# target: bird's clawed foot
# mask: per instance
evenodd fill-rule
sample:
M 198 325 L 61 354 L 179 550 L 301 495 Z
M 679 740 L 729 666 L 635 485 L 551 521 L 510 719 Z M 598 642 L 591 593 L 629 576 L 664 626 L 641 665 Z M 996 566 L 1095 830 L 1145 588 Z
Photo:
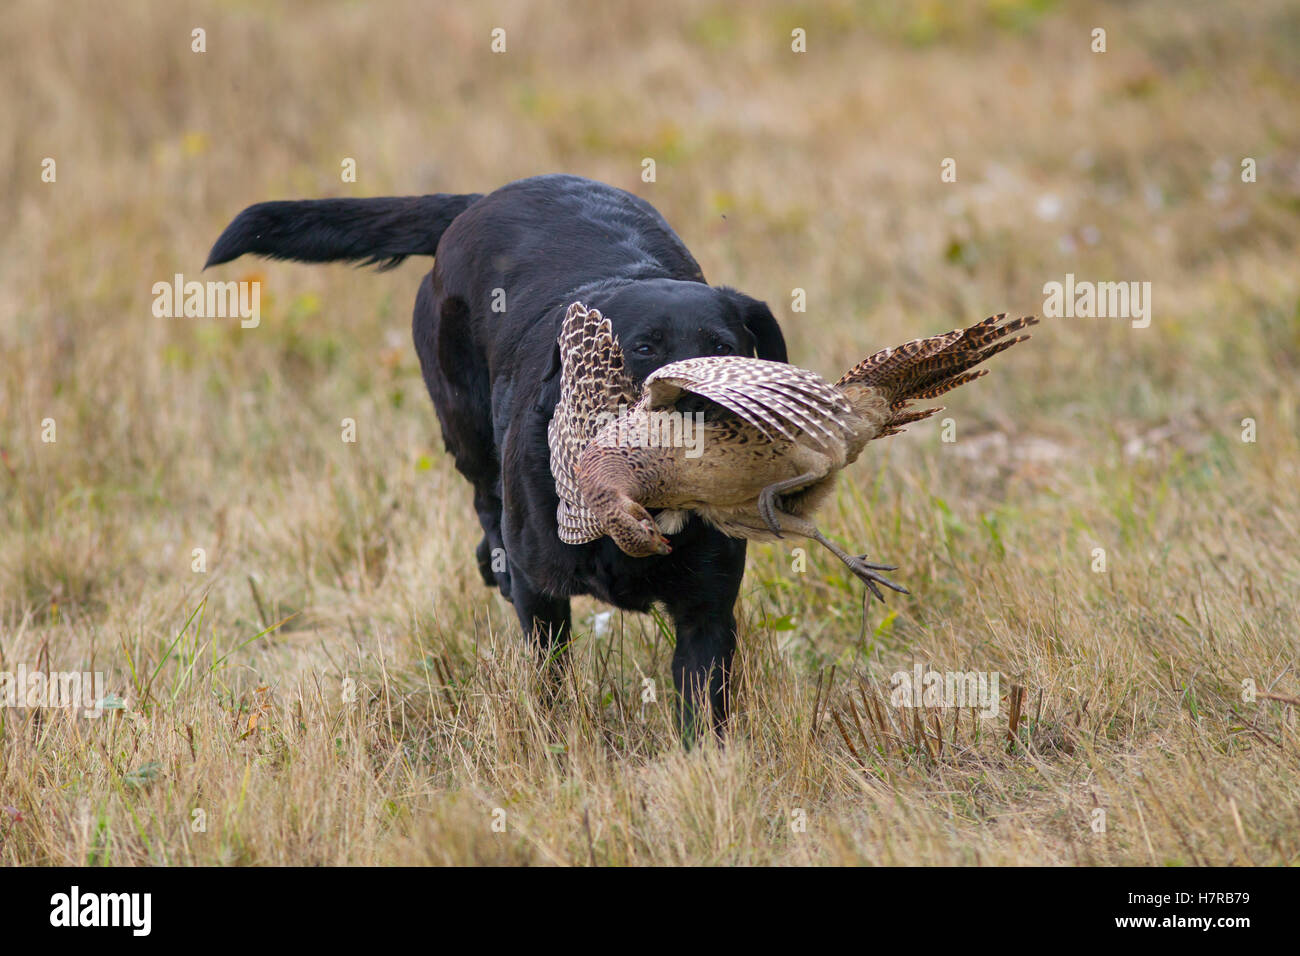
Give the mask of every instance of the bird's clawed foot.
M 865 554 L 853 557 L 845 562 L 851 571 L 865 583 L 878 600 L 884 602 L 884 596 L 877 584 L 883 585 L 899 593 L 906 594 L 910 593 L 907 589 L 892 582 L 877 572 L 898 570 L 896 566 L 892 566 L 867 562 Z
M 757 511 L 776 538 L 783 539 L 783 528 L 778 518 L 782 515 L 794 524 L 787 523 L 785 529 L 800 535 L 805 532 L 796 529 L 803 520 L 787 513 L 780 505 L 778 501 L 780 495 L 799 490 L 826 476 L 813 471 L 794 477 L 773 483 L 763 488 L 759 493 L 757 501 Z
M 775 536 L 779 539 L 783 538 L 782 530 L 777 518 L 778 511 L 776 486 L 768 486 L 759 493 L 757 504 L 757 511 Z

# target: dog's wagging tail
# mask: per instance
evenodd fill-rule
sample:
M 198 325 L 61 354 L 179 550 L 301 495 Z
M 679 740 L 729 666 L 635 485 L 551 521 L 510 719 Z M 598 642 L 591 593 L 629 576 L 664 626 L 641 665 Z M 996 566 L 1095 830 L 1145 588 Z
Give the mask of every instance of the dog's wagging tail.
M 483 194 L 433 194 L 421 196 L 329 199 L 261 202 L 244 209 L 221 234 L 209 254 L 205 268 L 229 262 L 247 253 L 274 259 L 318 263 L 340 261 L 355 262 L 362 266 L 377 265 L 381 271 L 393 268 L 409 256 L 433 256 L 442 235 L 458 215 L 481 198 Z

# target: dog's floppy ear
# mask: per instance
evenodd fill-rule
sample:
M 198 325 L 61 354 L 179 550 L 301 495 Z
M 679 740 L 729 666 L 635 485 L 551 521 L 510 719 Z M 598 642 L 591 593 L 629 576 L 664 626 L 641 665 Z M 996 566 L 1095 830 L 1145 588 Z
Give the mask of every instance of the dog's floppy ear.
M 549 417 L 553 412 L 560 399 L 562 383 L 560 373 L 562 366 L 561 354 L 557 344 L 552 356 L 548 369 L 541 381 L 534 410 Z
M 566 318 L 569 310 L 580 304 L 575 303 L 571 306 L 562 306 L 552 312 L 551 317 L 553 321 L 552 349 L 548 359 L 546 368 L 542 376 L 542 381 L 550 381 L 560 374 L 562 370 L 562 356 L 559 341 L 563 331 Z
M 553 379 L 561 372 L 562 366 L 562 359 L 560 347 L 557 342 L 553 347 L 551 355 L 546 369 L 542 377 L 543 381 L 547 381 Z
M 761 359 L 782 362 L 788 362 L 787 349 L 783 334 L 774 315 L 765 303 L 730 288 L 723 290 L 741 312 L 743 324 L 754 340 L 756 356 Z
M 560 374 L 562 370 L 562 355 L 558 340 L 559 332 L 562 324 L 564 313 L 560 312 L 560 320 L 556 322 L 556 337 L 541 378 L 541 387 L 538 393 L 537 411 L 550 414 L 559 399 L 560 391 Z

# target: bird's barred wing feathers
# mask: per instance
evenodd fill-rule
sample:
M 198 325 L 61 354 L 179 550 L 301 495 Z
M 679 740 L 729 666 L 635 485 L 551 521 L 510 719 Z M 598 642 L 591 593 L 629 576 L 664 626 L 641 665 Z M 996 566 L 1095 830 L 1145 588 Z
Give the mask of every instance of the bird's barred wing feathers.
M 576 466 L 581 453 L 595 437 L 603 422 L 602 414 L 616 414 L 620 405 L 629 406 L 637 400 L 637 390 L 625 370 L 622 351 L 609 321 L 599 311 L 575 302 L 568 308 L 558 340 L 561 358 L 561 395 L 548 428 L 551 469 L 560 503 L 557 512 L 560 539 L 567 543 L 579 544 L 600 538 L 604 532 L 584 504 L 576 480 Z
M 652 407 L 663 407 L 676 401 L 683 391 L 699 395 L 730 410 L 774 442 L 778 435 L 793 440 L 802 432 L 815 440 L 842 435 L 848 427 L 847 421 L 852 409 L 843 395 L 815 373 L 789 364 L 737 356 L 693 358 L 669 364 L 653 372 L 646 380 L 644 388 Z

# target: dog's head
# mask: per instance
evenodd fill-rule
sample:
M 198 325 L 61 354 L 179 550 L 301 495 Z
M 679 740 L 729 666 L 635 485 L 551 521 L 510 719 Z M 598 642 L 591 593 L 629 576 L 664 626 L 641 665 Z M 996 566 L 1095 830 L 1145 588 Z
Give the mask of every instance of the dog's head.
M 769 308 L 762 302 L 729 288 L 709 286 L 703 283 L 665 279 L 651 279 L 620 284 L 612 288 L 595 290 L 582 300 L 608 317 L 623 351 L 626 370 L 640 383 L 653 371 L 672 362 L 695 357 L 721 355 L 753 356 L 774 361 L 787 361 L 786 345 L 780 328 Z M 557 346 L 549 374 L 559 373 L 560 354 Z

